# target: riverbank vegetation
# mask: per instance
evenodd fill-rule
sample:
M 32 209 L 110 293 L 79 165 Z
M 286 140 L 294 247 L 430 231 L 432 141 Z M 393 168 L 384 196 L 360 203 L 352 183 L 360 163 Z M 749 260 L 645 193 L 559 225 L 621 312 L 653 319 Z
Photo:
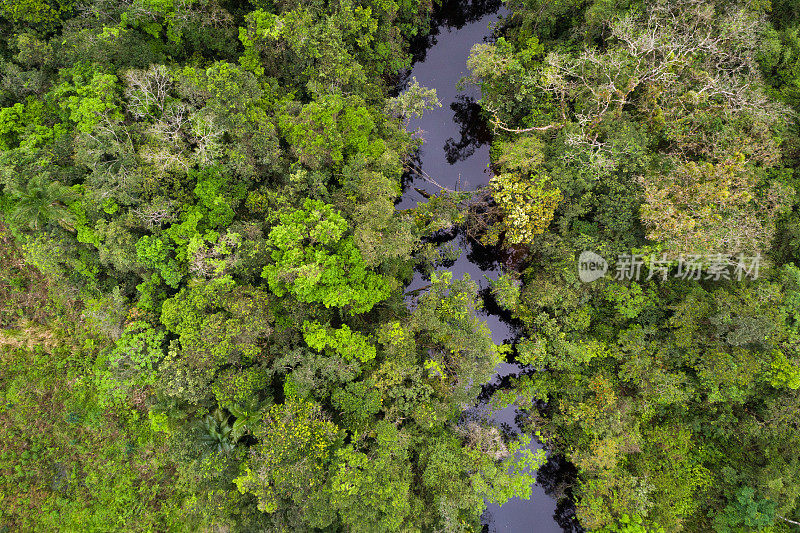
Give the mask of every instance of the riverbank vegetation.
M 395 211 L 404 163 L 420 143 L 405 130 L 406 119 L 437 103 L 434 92 L 414 84 L 399 96 L 391 96 L 403 70 L 411 65 L 410 39 L 428 33 L 432 6 L 421 1 L 339 2 L 134 1 L 129 2 L 32 0 L 0 3 L 0 207 L 2 214 L 0 473 L 0 527 L 4 531 L 387 531 L 476 530 L 486 502 L 502 503 L 514 496 L 527 496 L 543 455 L 526 448 L 529 439 L 502 434 L 487 418 L 465 414 L 503 356 L 477 315 L 476 283 L 443 272 L 407 304 L 404 289 L 416 269 L 428 271 L 443 258 L 424 239 L 460 218 L 453 201 L 435 200 L 412 213 Z
M 529 429 L 578 468 L 578 478 L 570 490 L 577 506 L 577 518 L 586 529 L 606 531 L 797 531 L 799 521 L 800 397 L 798 302 L 800 248 L 798 244 L 798 33 L 800 14 L 794 2 L 717 2 L 712 0 L 548 2 L 511 0 L 505 27 L 495 42 L 475 45 L 470 58 L 471 81 L 481 86 L 483 111 L 493 128 L 494 210 L 484 210 L 483 241 L 524 250 L 528 260 L 523 273 L 508 272 L 494 288 L 499 302 L 511 311 L 526 332 L 517 347 L 518 361 L 540 370 L 517 379 L 513 386 L 522 402 L 538 399 L 547 405 L 527 403 Z M 586 250 L 609 260 L 609 274 L 591 283 L 581 283 L 577 258 Z M 736 258 L 756 258 L 760 271 L 743 276 Z M 687 275 L 686 266 L 694 260 L 694 273 Z M 637 274 L 630 265 L 641 258 Z
M 0 530 L 15 531 L 479 531 L 484 505 L 528 496 L 545 453 L 531 451 L 529 434 L 576 467 L 577 476 L 558 485 L 577 510 L 568 527 L 593 531 L 796 532 L 800 518 L 800 245 L 797 166 L 800 155 L 800 13 L 792 0 L 507 1 L 508 13 L 494 40 L 473 47 L 466 82 L 480 86 L 483 115 L 492 130 L 492 183 L 475 198 L 463 193 L 435 195 L 412 211 L 394 209 L 420 140 L 406 130 L 408 119 L 438 104 L 435 92 L 411 81 L 395 91 L 436 19 L 436 6 L 427 1 L 25 0 L 0 2 L 0 411 Z M 440 269 L 452 257 L 437 237 L 461 224 L 483 246 L 514 257 L 492 290 L 522 332 L 514 346 L 496 346 L 479 312 L 476 281 Z M 479 397 L 492 409 L 515 403 L 522 411 L 522 435 L 498 428 L 477 404 Z M 578 257 L 588 250 L 609 261 L 607 276 L 582 282 Z M 524 366 L 489 398 L 481 390 L 504 359 Z M 415 272 L 425 273 L 426 287 L 406 292 Z

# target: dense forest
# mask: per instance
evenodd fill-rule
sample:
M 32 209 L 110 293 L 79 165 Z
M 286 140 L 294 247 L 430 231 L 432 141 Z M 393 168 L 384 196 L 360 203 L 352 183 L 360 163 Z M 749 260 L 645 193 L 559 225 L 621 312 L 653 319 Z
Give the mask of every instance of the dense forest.
M 553 489 L 570 511 L 574 532 L 800 532 L 800 174 L 800 4 L 792 0 L 506 0 L 506 14 L 491 41 L 474 44 L 461 85 L 479 87 L 481 119 L 491 131 L 491 181 L 474 191 L 441 190 L 413 209 L 396 209 L 425 138 L 408 123 L 439 104 L 436 92 L 407 77 L 447 4 L 425 0 L 0 0 L 0 488 L 0 531 L 480 531 L 485 506 L 529 497 L 546 452 L 531 447 L 532 439 L 575 470 Z M 516 341 L 496 346 L 482 315 L 477 281 L 446 271 L 454 253 L 439 237 L 455 228 L 505 263 L 491 296 L 518 329 Z M 509 361 L 525 369 L 484 396 L 499 363 Z M 515 404 L 521 433 L 496 426 L 490 414 Z M 587 280 L 582 269 L 603 264 L 603 274 Z M 424 288 L 409 290 L 414 275 L 425 276 Z M 472 410 L 481 397 L 489 412 Z

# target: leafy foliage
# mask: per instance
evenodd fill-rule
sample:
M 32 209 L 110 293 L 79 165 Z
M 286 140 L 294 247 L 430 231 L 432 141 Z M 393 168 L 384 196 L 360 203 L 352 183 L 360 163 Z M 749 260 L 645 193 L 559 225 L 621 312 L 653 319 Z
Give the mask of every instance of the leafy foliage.
M 388 297 L 392 287 L 390 282 L 378 274 L 368 271 L 351 236 L 344 236 L 348 222 L 334 211 L 332 207 L 321 202 L 307 199 L 301 210 L 281 215 L 279 224 L 270 231 L 268 243 L 275 248 L 272 254 L 273 264 L 264 267 L 262 276 L 268 280 L 271 289 L 278 297 L 288 292 L 302 302 L 321 302 L 327 307 L 351 307 L 353 314 L 369 311 L 374 305 Z
M 530 242 L 534 236 L 544 233 L 553 217 L 553 213 L 563 197 L 559 190 L 546 188 L 547 179 L 533 180 L 523 180 L 513 175 L 502 174 L 492 178 L 493 197 L 502 207 L 504 224 L 507 228 L 507 240 L 509 244 L 518 244 Z
M 434 250 L 421 239 L 463 218 L 458 205 L 466 195 L 435 201 L 412 214 L 395 210 L 406 161 L 419 144 L 405 128 L 407 119 L 436 104 L 435 91 L 413 84 L 402 96 L 390 97 L 390 87 L 411 61 L 411 39 L 427 32 L 432 4 L 415 0 L 320 3 L 134 0 L 126 3 L 0 2 L 0 24 L 8 37 L 0 48 L 0 215 L 10 224 L 0 240 L 0 346 L 3 368 L 1 530 L 310 530 L 391 531 L 477 528 L 485 502 L 529 493 L 533 471 L 507 471 L 517 462 L 470 442 L 457 427 L 464 407 L 473 404 L 500 357 L 485 325 L 477 317 L 476 284 L 439 275 L 415 311 L 405 308 L 401 289 Z M 448 441 L 452 458 L 443 482 L 432 479 L 431 450 L 438 441 Z M 516 446 L 516 436 L 496 434 L 499 448 Z M 429 483 L 418 489 L 424 471 Z
M 398 95 L 392 91 L 429 26 L 433 4 L 416 0 L 269 1 L 163 0 L 104 1 L 0 0 L 0 215 L 9 226 L 0 225 L 0 529 L 25 531 L 477 531 L 485 505 L 528 497 L 545 452 L 530 450 L 531 433 L 577 468 L 576 478 L 561 480 L 583 528 L 596 531 L 789 531 L 799 520 L 800 285 L 797 198 L 800 14 L 793 1 L 508 1 L 509 13 L 494 39 L 475 45 L 468 63 L 492 137 L 493 179 L 481 192 L 440 193 L 412 210 L 396 210 L 404 173 L 419 142 L 407 128 L 410 119 L 437 105 L 436 92 L 411 81 Z M 601 279 L 586 285 L 577 278 L 575 257 L 587 249 L 609 258 L 625 253 L 669 255 L 760 254 L 763 264 L 758 279 Z M 489 291 L 520 328 L 515 345 L 495 346 L 481 314 L 477 283 L 438 268 L 453 256 L 434 241 L 459 225 L 509 258 Z M 521 435 L 465 412 L 481 398 L 489 409 L 517 403 Z M 484 388 L 505 358 L 524 367 L 495 387 Z M 430 286 L 402 294 L 418 271 Z
M 798 519 L 797 483 L 786 481 L 784 472 L 796 472 L 796 461 L 786 451 L 799 445 L 783 414 L 797 409 L 795 372 L 797 341 L 795 322 L 795 226 L 797 136 L 795 86 L 797 12 L 784 4 L 705 2 L 509 2 L 513 14 L 495 42 L 475 45 L 469 61 L 471 81 L 481 86 L 481 105 L 496 133 L 491 154 L 497 171 L 490 197 L 473 216 L 484 222 L 477 235 L 488 241 L 506 231 L 505 244 L 527 263 L 518 288 L 509 274 L 492 285 L 498 302 L 524 323 L 525 336 L 516 345 L 516 360 L 537 370 L 512 382 L 504 394 L 547 401 L 547 410 L 529 403 L 528 426 L 579 469 L 574 492 L 577 516 L 584 528 L 596 531 L 788 531 Z M 658 276 L 644 268 L 638 280 L 615 276 L 611 260 L 606 278 L 581 284 L 575 258 L 587 249 L 608 259 L 625 254 L 705 260 L 741 254 L 761 257 L 763 267 L 757 280 L 692 280 Z

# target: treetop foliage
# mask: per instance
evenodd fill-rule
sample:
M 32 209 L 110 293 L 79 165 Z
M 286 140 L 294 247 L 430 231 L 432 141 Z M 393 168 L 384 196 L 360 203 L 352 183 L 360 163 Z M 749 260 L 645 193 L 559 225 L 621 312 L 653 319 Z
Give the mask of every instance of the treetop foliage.
M 796 293 L 797 159 L 794 33 L 800 23 L 789 3 L 696 1 L 572 2 L 513 1 L 506 27 L 494 42 L 474 45 L 470 58 L 471 80 L 481 87 L 481 105 L 495 133 L 491 154 L 496 173 L 488 207 L 476 211 L 478 236 L 527 253 L 524 272 L 502 276 L 493 287 L 498 302 L 525 324 L 523 338 L 516 344 L 516 360 L 539 370 L 511 382 L 504 394 L 547 401 L 547 409 L 528 408 L 528 427 L 579 470 L 572 488 L 578 521 L 592 531 L 790 531 L 798 521 L 796 471 L 797 379 Z M 679 279 L 672 275 L 679 258 L 730 258 L 741 254 L 761 257 L 758 279 Z M 646 261 L 639 279 L 613 279 L 614 260 L 626 254 L 665 258 L 670 276 L 659 276 Z M 609 275 L 591 283 L 579 282 L 577 256 L 587 249 L 609 260 Z
M 442 275 L 411 309 L 402 292 L 417 270 L 430 271 L 443 260 L 423 239 L 458 217 L 459 198 L 434 201 L 420 218 L 394 210 L 405 166 L 419 142 L 405 127 L 407 119 L 436 104 L 435 92 L 416 84 L 400 95 L 389 96 L 411 60 L 411 38 L 428 33 L 433 5 L 419 1 L 241 2 L 156 0 L 0 3 L 0 217 L 4 221 L 0 268 L 0 332 L 2 467 L 0 528 L 16 530 L 292 530 L 405 531 L 478 529 L 485 502 L 528 495 L 542 457 L 529 455 L 519 435 L 499 433 L 488 418 L 475 420 L 465 433 L 465 415 L 501 357 L 478 313 L 476 284 Z
M 0 0 L 0 452 L 0 529 L 120 531 L 478 531 L 486 504 L 528 497 L 547 452 L 531 450 L 532 435 L 576 469 L 555 486 L 584 529 L 597 532 L 792 531 L 800 520 L 798 442 L 800 370 L 800 219 L 797 212 L 800 90 L 800 13 L 792 0 L 754 1 L 691 0 L 513 0 L 493 39 L 474 45 L 467 64 L 491 138 L 492 181 L 478 192 L 442 192 L 409 211 L 394 208 L 421 140 L 408 130 L 409 120 L 439 105 L 435 92 L 413 80 L 397 88 L 413 59 L 414 39 L 429 34 L 435 5 L 417 0 L 266 1 L 172 0 Z M 626 254 L 708 261 L 747 253 L 762 260 L 758 277 L 682 278 L 656 275 L 580 282 L 576 257 L 587 250 L 613 261 Z M 481 295 L 475 281 L 440 268 L 455 257 L 442 235 L 457 230 L 504 261 L 501 274 Z M 511 317 L 519 335 L 508 345 L 494 345 L 478 295 Z M 494 423 L 493 411 L 513 404 L 519 431 Z M 520 364 L 520 372 L 487 386 L 502 362 Z M 417 272 L 429 284 L 404 293 Z

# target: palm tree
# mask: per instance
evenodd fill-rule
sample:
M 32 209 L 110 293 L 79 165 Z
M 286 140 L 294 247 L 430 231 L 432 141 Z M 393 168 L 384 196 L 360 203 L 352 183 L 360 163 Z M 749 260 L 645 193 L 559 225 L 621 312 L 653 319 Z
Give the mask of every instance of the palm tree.
M 70 188 L 50 179 L 45 175 L 37 175 L 24 185 L 10 188 L 9 194 L 14 202 L 10 214 L 9 221 L 19 227 L 27 226 L 30 230 L 38 230 L 50 223 L 59 223 L 72 231 L 73 216 L 66 204 L 75 199 L 75 192 Z
M 209 450 L 228 453 L 235 447 L 238 442 L 260 418 L 261 414 L 259 409 L 246 409 L 240 406 L 232 406 L 230 412 L 224 409 L 217 408 L 210 414 L 206 414 L 200 423 L 200 435 L 199 439 Z
M 233 432 L 233 428 L 229 423 L 230 416 L 222 410 L 218 408 L 211 414 L 206 414 L 200 426 L 201 428 L 200 441 L 207 446 L 210 450 L 220 452 L 229 452 L 234 448 L 237 439 Z

